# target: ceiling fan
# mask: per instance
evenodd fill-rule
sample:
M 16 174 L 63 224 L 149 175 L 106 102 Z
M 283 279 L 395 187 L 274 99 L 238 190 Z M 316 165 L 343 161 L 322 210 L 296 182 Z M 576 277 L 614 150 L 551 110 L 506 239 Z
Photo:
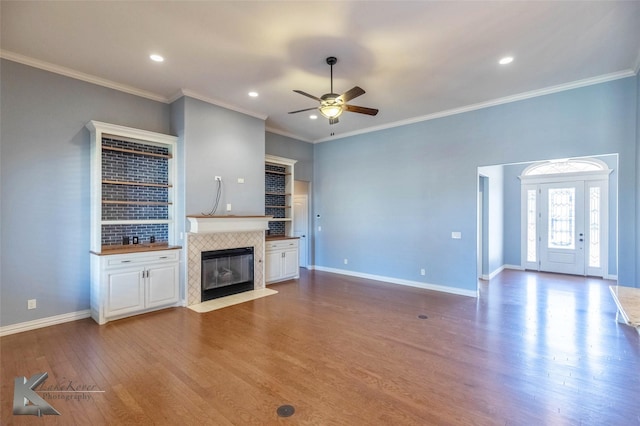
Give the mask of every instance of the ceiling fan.
M 331 92 L 323 95 L 319 98 L 300 90 L 293 90 L 295 92 L 313 99 L 320 102 L 320 106 L 289 112 L 291 114 L 317 109 L 325 117 L 329 119 L 329 124 L 335 124 L 339 122 L 338 117 L 345 111 L 353 112 L 375 116 L 378 112 L 378 109 L 364 107 L 346 104 L 347 102 L 365 93 L 364 89 L 356 86 L 341 95 L 333 93 L 333 67 L 337 62 L 337 58 L 332 56 L 326 59 L 327 64 L 331 66 Z

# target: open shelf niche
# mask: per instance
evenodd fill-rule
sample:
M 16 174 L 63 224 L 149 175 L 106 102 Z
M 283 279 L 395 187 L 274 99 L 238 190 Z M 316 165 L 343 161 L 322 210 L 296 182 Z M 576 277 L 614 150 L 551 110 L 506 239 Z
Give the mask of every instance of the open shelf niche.
M 293 236 L 293 218 L 294 214 L 293 209 L 294 183 L 294 166 L 297 161 L 291 159 L 269 155 L 265 155 L 265 215 L 274 217 L 269 222 L 269 227 L 268 236 Z
M 175 194 L 176 164 L 174 160 L 177 138 L 173 136 L 94 121 L 86 124 L 92 135 L 91 154 L 92 162 L 91 217 L 91 251 L 99 253 L 105 250 L 123 248 L 123 237 L 129 237 L 131 242 L 134 236 L 142 244 L 148 245 L 169 246 L 175 244 Z

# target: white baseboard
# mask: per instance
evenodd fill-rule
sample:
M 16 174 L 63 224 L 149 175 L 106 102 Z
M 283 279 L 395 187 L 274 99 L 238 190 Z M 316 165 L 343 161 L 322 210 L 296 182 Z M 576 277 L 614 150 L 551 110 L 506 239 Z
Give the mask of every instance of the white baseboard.
M 519 265 L 513 265 L 505 264 L 498 268 L 488 275 L 485 274 L 481 275 L 480 279 L 485 280 L 490 280 L 494 278 L 497 275 L 502 272 L 506 269 L 515 270 L 524 270 L 524 268 Z
M 603 277 L 604 279 L 617 281 L 618 280 L 618 276 L 616 275 L 608 274 Z
M 434 284 L 420 282 L 389 277 L 363 273 L 340 269 L 314 265 L 312 269 L 327 272 L 351 276 L 385 282 L 395 284 L 421 288 L 431 290 L 448 293 L 477 298 L 477 290 L 466 290 L 457 288 Z
M 50 326 L 78 320 L 90 317 L 90 309 L 74 312 L 54 316 L 0 327 L 0 336 L 4 336 Z
M 503 269 L 518 270 L 522 271 L 526 269 L 520 265 L 515 265 L 505 264 L 504 266 L 503 264 Z
M 483 274 L 481 277 L 481 279 L 486 280 L 490 280 L 500 273 L 505 269 L 505 266 L 504 265 L 489 273 L 491 274 Z

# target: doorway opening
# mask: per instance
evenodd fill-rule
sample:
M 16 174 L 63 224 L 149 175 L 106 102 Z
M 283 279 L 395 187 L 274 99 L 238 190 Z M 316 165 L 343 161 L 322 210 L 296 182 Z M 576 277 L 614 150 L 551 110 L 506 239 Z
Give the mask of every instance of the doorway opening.
M 477 182 L 478 187 L 477 216 L 477 263 L 478 278 L 490 280 L 505 269 L 523 270 L 528 269 L 538 271 L 540 241 L 535 241 L 542 226 L 537 203 L 541 202 L 543 189 L 548 211 L 549 199 L 548 190 L 555 189 L 552 184 L 568 181 L 583 180 L 581 202 L 577 198 L 573 201 L 583 207 L 583 231 L 573 228 L 573 235 L 592 255 L 593 259 L 585 258 L 585 272 L 579 271 L 579 275 L 599 276 L 611 280 L 617 280 L 618 238 L 618 153 L 566 160 L 533 161 L 482 166 L 478 167 Z M 522 185 L 548 185 L 544 188 L 532 187 L 536 192 L 535 209 L 530 213 L 536 226 L 535 232 L 528 234 L 527 209 L 527 192 Z M 527 263 L 528 250 L 531 246 L 526 243 L 530 236 L 535 243 L 535 261 Z M 567 236 L 560 233 L 551 236 L 557 243 L 570 247 L 571 243 L 561 239 Z M 551 191 L 556 198 L 556 207 L 561 206 L 563 193 Z M 548 240 L 549 218 L 545 216 L 546 236 Z M 557 220 L 552 224 L 558 229 L 563 220 Z M 587 178 L 575 179 L 579 174 L 586 174 Z M 574 166 L 581 166 L 580 170 L 567 170 Z M 577 226 L 566 219 L 564 225 Z M 594 209 L 588 203 L 594 203 L 600 208 Z M 590 269 L 599 262 L 597 270 Z M 598 167 L 590 169 L 594 163 Z M 580 242 L 580 233 L 584 234 Z

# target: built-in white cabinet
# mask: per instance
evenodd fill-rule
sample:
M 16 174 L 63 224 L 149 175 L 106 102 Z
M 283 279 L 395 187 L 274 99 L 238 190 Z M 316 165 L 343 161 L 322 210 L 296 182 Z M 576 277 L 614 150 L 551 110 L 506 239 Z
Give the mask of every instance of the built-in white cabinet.
M 173 136 L 95 121 L 86 124 L 91 134 L 91 315 L 100 325 L 110 320 L 179 304 L 180 298 L 179 264 L 181 247 L 175 246 L 176 230 L 175 211 L 177 164 L 175 159 L 177 138 Z
M 295 238 L 287 238 L 289 239 L 267 240 L 266 244 L 265 257 L 266 283 L 270 283 L 290 279 L 299 278 L 299 262 L 298 247 L 299 241 Z
M 97 275 L 92 277 L 91 300 L 91 313 L 94 320 L 100 324 L 116 319 L 165 307 L 175 305 L 179 302 L 179 250 L 159 251 L 100 256 L 92 256 L 92 270 Z

